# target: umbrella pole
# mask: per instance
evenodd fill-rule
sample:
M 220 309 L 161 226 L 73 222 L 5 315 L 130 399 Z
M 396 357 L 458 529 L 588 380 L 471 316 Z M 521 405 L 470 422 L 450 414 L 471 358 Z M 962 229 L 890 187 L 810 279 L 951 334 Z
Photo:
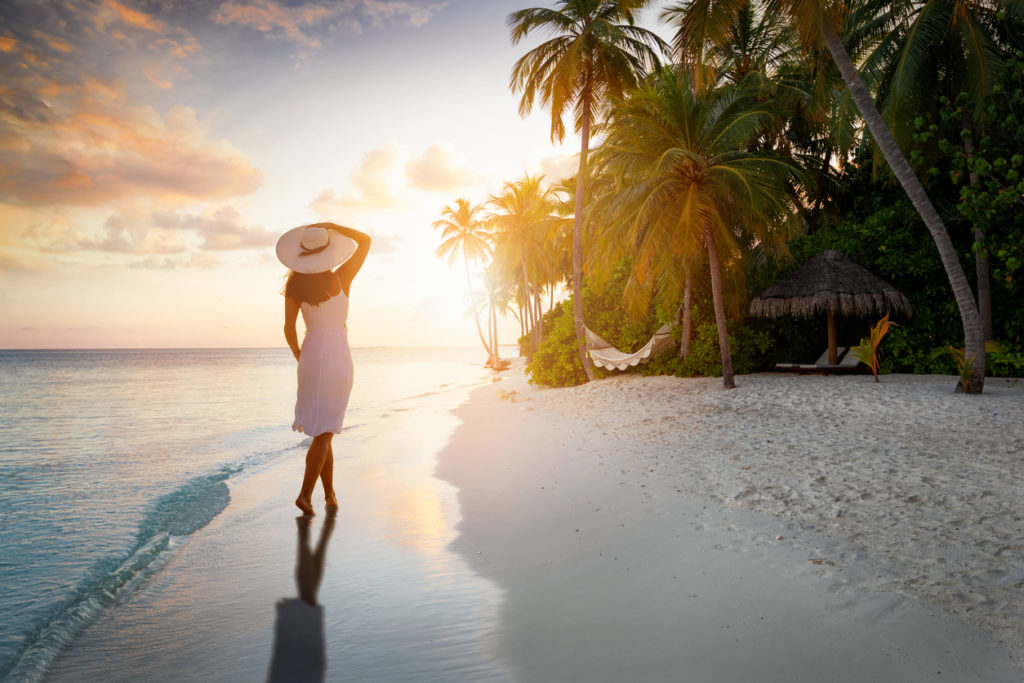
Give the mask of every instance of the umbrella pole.
M 830 365 L 838 365 L 837 342 L 837 335 L 835 317 L 834 311 L 828 311 L 828 357 Z

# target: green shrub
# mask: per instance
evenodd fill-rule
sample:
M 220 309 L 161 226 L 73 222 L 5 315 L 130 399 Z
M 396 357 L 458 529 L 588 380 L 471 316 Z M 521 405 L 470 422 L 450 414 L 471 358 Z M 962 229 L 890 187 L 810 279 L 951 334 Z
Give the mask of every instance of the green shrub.
M 681 377 L 721 377 L 722 369 L 717 327 L 714 322 L 704 322 L 697 324 L 686 358 L 680 359 L 677 353 L 665 353 L 641 368 L 642 375 L 670 374 Z M 768 330 L 756 330 L 735 320 L 728 324 L 730 352 L 735 374 L 746 374 L 764 369 L 773 341 Z
M 621 264 L 610 279 L 600 284 L 585 282 L 583 289 L 584 319 L 588 327 L 615 347 L 622 349 L 636 349 L 648 340 L 653 330 L 661 326 L 653 309 L 646 319 L 639 321 L 631 320 L 621 303 L 623 290 L 630 271 L 627 264 Z M 585 379 L 575 341 L 572 298 L 562 302 L 543 317 L 544 335 L 539 346 L 529 359 L 526 368 L 531 383 L 560 387 L 581 384 Z M 604 377 L 610 373 L 595 367 L 595 376 Z

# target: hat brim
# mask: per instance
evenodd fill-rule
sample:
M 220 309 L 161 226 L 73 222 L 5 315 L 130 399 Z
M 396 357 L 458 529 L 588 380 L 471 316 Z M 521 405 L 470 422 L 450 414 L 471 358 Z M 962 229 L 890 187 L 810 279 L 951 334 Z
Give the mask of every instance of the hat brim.
M 303 232 L 308 226 L 299 226 L 288 231 L 279 238 L 276 247 L 276 255 L 283 264 L 294 272 L 309 274 L 322 272 L 330 270 L 349 259 L 356 251 L 357 245 L 353 240 L 335 231 L 328 230 L 330 240 L 328 246 L 324 250 L 314 254 L 302 255 L 303 250 L 301 242 Z

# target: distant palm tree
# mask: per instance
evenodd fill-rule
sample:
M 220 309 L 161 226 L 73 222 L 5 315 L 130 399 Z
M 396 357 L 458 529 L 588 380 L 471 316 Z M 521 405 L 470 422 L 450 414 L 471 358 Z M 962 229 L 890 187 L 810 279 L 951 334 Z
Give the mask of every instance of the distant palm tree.
M 792 160 L 770 151 L 748 151 L 751 139 L 778 117 L 771 104 L 759 97 L 760 89 L 743 84 L 696 90 L 692 77 L 680 79 L 668 72 L 639 89 L 614 109 L 605 141 L 595 156 L 602 171 L 616 180 L 607 211 L 619 219 L 609 223 L 618 239 L 634 255 L 634 278 L 652 287 L 663 286 L 666 278 L 681 279 L 701 247 L 707 252 L 725 389 L 734 388 L 723 292 L 722 264 L 740 251 L 741 241 L 766 243 L 788 237 L 797 216 L 789 188 L 801 182 L 802 172 Z
M 436 252 L 439 257 L 447 258 L 448 265 L 452 265 L 459 254 L 463 257 L 471 304 L 480 340 L 488 354 L 488 358 L 493 367 L 498 361 L 497 347 L 485 339 L 480 322 L 478 309 L 469 270 L 469 261 L 480 261 L 489 257 L 492 251 L 491 238 L 486 222 L 481 218 L 485 208 L 481 205 L 472 205 L 467 199 L 458 198 L 454 207 L 448 206 L 442 210 L 442 218 L 433 223 L 433 228 L 442 230 L 442 242 Z
M 495 260 L 481 273 L 488 304 L 489 318 L 489 339 L 493 348 L 498 349 L 499 342 L 498 331 L 498 313 L 508 313 L 511 309 L 509 305 L 512 294 L 512 286 L 509 278 L 505 276 L 502 265 Z
M 843 26 L 851 4 L 842 0 L 763 0 L 764 11 L 782 21 L 787 21 L 799 37 L 804 48 L 814 55 L 822 55 L 826 50 L 839 70 L 847 88 L 878 148 L 925 224 L 935 242 L 958 306 L 965 334 L 966 356 L 970 360 L 971 376 L 964 389 L 966 393 L 981 393 L 984 385 L 985 361 L 984 335 L 977 304 L 945 224 L 892 135 L 838 33 Z M 683 49 L 691 62 L 701 59 L 707 43 L 724 44 L 730 39 L 725 30 L 730 22 L 722 20 L 733 16 L 748 4 L 748 0 L 695 0 L 691 3 L 692 22 L 681 21 L 675 44 Z M 895 3 L 873 3 L 882 12 L 886 7 L 904 5 L 909 0 Z
M 546 281 L 553 269 L 553 261 L 548 251 L 548 237 L 558 201 L 553 189 L 543 187 L 543 177 L 528 175 L 518 182 L 506 182 L 500 194 L 492 195 L 488 202 L 490 209 L 488 216 L 495 240 L 495 258 L 505 264 L 509 271 L 518 270 L 521 277 L 520 294 L 524 312 L 523 321 L 528 332 L 532 332 L 534 344 L 539 344 L 542 331 L 540 311 L 537 305 L 541 283 Z
M 649 4 L 651 0 L 556 0 L 556 9 L 536 8 L 520 10 L 509 15 L 507 21 L 513 44 L 517 44 L 532 31 L 539 30 L 555 35 L 519 59 L 514 66 L 510 82 L 513 92 L 523 91 L 519 113 L 524 116 L 529 114 L 536 99 L 551 110 L 551 139 L 561 141 L 565 134 L 563 117 L 568 107 L 573 111 L 575 130 L 580 131 L 581 141 L 573 236 L 573 292 L 575 328 L 579 355 L 588 381 L 595 377 L 586 353 L 583 326 L 582 287 L 583 260 L 581 234 L 584 212 L 585 172 L 592 123 L 601 116 L 610 97 L 619 97 L 638 84 L 647 70 L 659 64 L 658 51 L 668 47 L 657 35 L 634 25 L 634 13 Z

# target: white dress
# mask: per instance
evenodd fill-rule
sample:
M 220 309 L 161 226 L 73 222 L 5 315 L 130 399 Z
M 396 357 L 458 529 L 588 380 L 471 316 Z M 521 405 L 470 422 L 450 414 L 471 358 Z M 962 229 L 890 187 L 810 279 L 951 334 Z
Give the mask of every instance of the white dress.
M 328 432 L 340 434 L 353 383 L 353 364 L 348 340 L 346 323 L 349 303 L 346 295 L 341 291 L 336 295 L 317 305 L 301 303 L 301 311 L 306 328 L 306 332 L 301 348 L 297 371 L 298 385 L 293 430 L 314 436 Z

